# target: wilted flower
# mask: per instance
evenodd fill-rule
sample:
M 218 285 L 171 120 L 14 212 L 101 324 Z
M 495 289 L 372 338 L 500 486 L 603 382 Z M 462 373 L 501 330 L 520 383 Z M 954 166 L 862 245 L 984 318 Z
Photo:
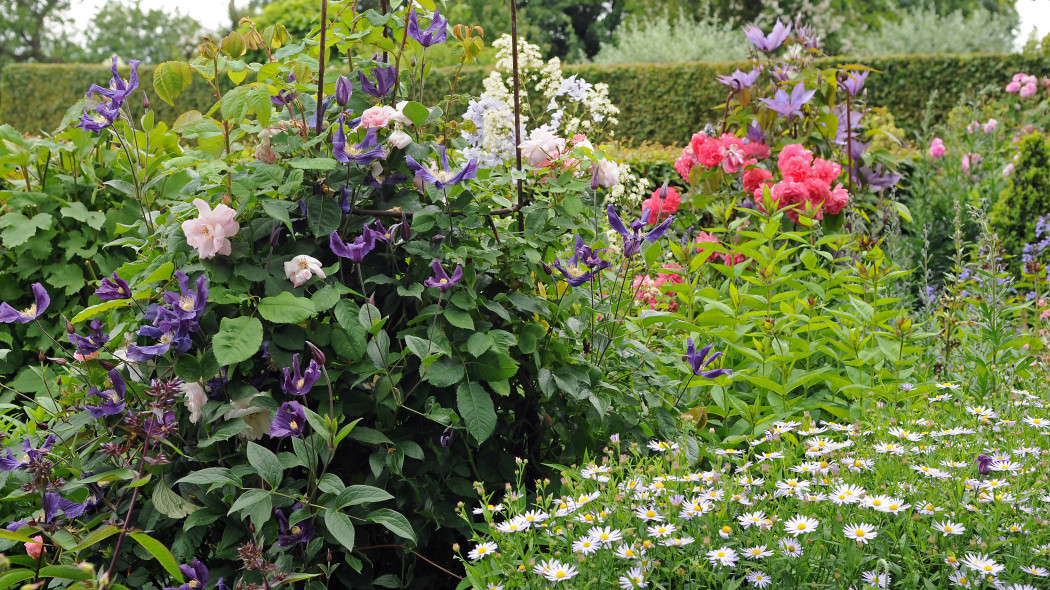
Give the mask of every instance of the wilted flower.
M 204 199 L 196 198 L 192 203 L 198 208 L 199 217 L 182 222 L 182 229 L 186 237 L 187 243 L 198 250 L 200 258 L 205 259 L 211 258 L 218 254 L 226 256 L 232 253 L 232 245 L 229 238 L 236 235 L 239 230 L 239 225 L 234 219 L 236 211 L 221 203 L 215 206 L 214 211 Z
M 407 33 L 410 37 L 418 42 L 425 48 L 445 42 L 447 38 L 448 33 L 447 29 L 448 19 L 441 16 L 439 11 L 435 11 L 431 18 L 431 25 L 425 30 L 421 31 L 418 23 L 416 11 L 413 9 L 410 16 Z
M 15 323 L 24 324 L 35 320 L 47 309 L 50 304 L 50 298 L 47 292 L 40 283 L 34 283 L 31 288 L 34 294 L 34 303 L 27 308 L 21 311 L 16 310 L 6 302 L 0 303 L 0 323 Z
M 326 275 L 322 269 L 320 261 L 308 255 L 297 255 L 290 260 L 284 263 L 284 268 L 287 278 L 292 282 L 294 287 L 299 287 L 315 275 L 322 279 L 326 278 Z
M 439 261 L 436 258 L 432 263 L 432 268 L 434 273 L 433 277 L 425 279 L 424 284 L 428 287 L 438 288 L 442 293 L 445 293 L 462 280 L 463 272 L 462 265 L 457 265 L 451 277 L 445 271 Z
M 203 418 L 202 409 L 209 399 L 203 387 L 199 382 L 192 382 L 190 383 L 183 383 L 180 388 L 185 397 L 185 403 L 190 413 L 190 422 L 196 424 Z
M 283 403 L 276 413 L 275 417 L 270 427 L 270 436 L 275 438 L 292 436 L 295 437 L 302 437 L 306 422 L 305 410 L 302 405 L 295 401 L 290 401 Z

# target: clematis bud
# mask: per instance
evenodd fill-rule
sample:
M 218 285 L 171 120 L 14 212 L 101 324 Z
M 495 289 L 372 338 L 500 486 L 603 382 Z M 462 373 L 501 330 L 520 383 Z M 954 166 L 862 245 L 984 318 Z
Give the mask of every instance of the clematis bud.
M 454 439 L 454 429 L 450 426 L 445 429 L 441 435 L 440 439 L 440 443 L 442 447 L 447 448 L 451 443 Z
M 311 342 L 307 340 L 305 343 L 310 350 L 314 360 L 320 365 L 324 365 L 326 361 L 326 358 L 323 352 L 315 345 Z
M 65 320 L 65 327 L 68 334 L 74 334 L 76 330 L 74 326 L 68 320 Z
M 109 360 L 98 359 L 98 363 L 107 371 L 113 370 L 117 366 Z
M 348 77 L 340 75 L 336 83 L 335 96 L 336 102 L 342 107 L 346 106 L 353 92 L 353 88 L 351 80 Z
M 402 210 L 401 217 L 400 229 L 403 240 L 407 242 L 411 239 L 411 229 L 406 213 Z

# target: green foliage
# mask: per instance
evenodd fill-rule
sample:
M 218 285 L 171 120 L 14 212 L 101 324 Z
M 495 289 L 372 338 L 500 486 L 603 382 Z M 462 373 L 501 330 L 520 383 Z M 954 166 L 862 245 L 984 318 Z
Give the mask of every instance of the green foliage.
M 745 36 L 740 34 L 740 29 L 709 14 L 705 15 L 700 11 L 697 20 L 681 11 L 673 18 L 667 13 L 648 17 L 632 16 L 617 29 L 614 39 L 601 45 L 600 51 L 593 58 L 594 63 L 607 64 L 661 62 L 728 61 L 738 59 L 746 55 L 751 47 Z
M 966 13 L 961 10 L 948 13 L 941 12 L 928 5 L 920 5 L 903 11 L 893 17 L 884 19 L 874 29 L 847 34 L 844 43 L 845 52 L 858 55 L 934 54 L 938 53 L 959 54 L 982 52 L 1005 53 L 1012 51 L 1017 18 L 1015 14 L 1001 14 L 982 8 Z
M 1009 176 L 1006 187 L 999 196 L 990 215 L 991 226 L 998 234 L 1006 251 L 1016 254 L 1020 253 L 1025 244 L 1036 242 L 1035 229 L 1037 218 L 1050 212 L 1050 142 L 1042 133 L 1036 133 L 1023 138 L 1019 146 L 1019 156 L 1013 173 Z
M 69 45 L 59 33 L 65 21 L 62 14 L 70 5 L 70 0 L 48 0 L 32 2 L 21 0 L 0 0 L 0 63 L 34 61 L 41 62 L 61 60 Z
M 172 14 L 156 8 L 143 9 L 141 0 L 109 0 L 99 7 L 88 28 L 86 41 L 80 61 L 91 63 L 101 62 L 113 55 L 119 55 L 126 59 L 140 59 L 143 63 L 156 64 L 167 60 L 184 58 L 193 52 L 200 40 L 202 26 L 193 18 L 178 12 Z

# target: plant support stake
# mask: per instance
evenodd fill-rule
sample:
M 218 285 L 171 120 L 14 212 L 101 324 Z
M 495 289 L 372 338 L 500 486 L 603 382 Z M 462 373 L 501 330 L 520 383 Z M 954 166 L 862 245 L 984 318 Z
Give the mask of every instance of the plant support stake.
M 321 0 L 321 20 L 318 83 L 316 114 L 316 128 L 318 136 L 323 132 L 322 123 L 324 113 L 322 108 L 324 100 L 323 92 L 325 68 L 326 46 L 325 42 L 327 18 L 327 0 Z
M 519 80 L 517 20 L 516 0 L 510 0 L 511 18 L 512 56 L 514 122 L 515 126 L 514 133 L 515 140 L 516 170 L 519 176 L 516 182 L 518 201 L 518 221 L 519 231 L 524 232 L 524 221 L 520 210 L 524 205 L 523 181 L 520 176 L 522 171 L 521 154 L 521 138 Z

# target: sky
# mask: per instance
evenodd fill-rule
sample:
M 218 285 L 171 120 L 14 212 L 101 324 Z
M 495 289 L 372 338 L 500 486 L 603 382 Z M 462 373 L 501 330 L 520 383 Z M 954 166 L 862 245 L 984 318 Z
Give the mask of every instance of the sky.
M 216 29 L 228 27 L 228 0 L 142 0 L 143 8 L 161 8 L 170 12 L 177 8 L 184 14 L 188 14 L 203 24 L 206 29 Z M 1033 28 L 1037 30 L 1040 37 L 1050 33 L 1050 0 L 1017 0 L 1017 8 L 1021 18 L 1021 25 L 1016 44 L 1018 48 L 1027 40 Z M 77 24 L 84 27 L 105 0 L 73 0 L 71 14 Z

